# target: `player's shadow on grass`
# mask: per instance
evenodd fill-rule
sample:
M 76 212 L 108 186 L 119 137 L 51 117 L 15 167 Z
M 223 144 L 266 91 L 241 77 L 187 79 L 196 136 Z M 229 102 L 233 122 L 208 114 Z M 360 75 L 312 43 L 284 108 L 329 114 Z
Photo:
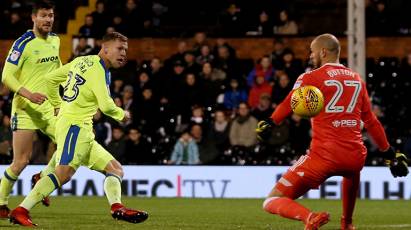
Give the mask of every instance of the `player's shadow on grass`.
M 12 224 L 7 220 L 8 221 L 3 223 L 3 220 L 1 224 L 0 222 L 0 229 L 9 228 L 14 228 L 19 225 L 14 225 Z M 5 219 L 4 221 L 6 221 Z

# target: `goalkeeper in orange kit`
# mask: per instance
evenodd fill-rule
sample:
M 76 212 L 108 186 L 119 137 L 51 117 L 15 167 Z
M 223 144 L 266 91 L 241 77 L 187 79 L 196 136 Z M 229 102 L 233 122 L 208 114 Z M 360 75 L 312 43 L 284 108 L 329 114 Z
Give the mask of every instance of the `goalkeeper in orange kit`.
M 383 127 L 371 110 L 371 105 L 365 84 L 357 73 L 339 63 L 340 45 L 338 40 L 331 34 L 324 34 L 317 37 L 312 41 L 310 58 L 314 65 L 315 70 L 301 75 L 295 82 L 294 89 L 302 86 L 311 85 L 320 89 L 324 96 L 324 108 L 318 115 L 311 119 L 312 129 L 312 140 L 308 153 L 300 158 L 281 178 L 274 187 L 263 204 L 263 208 L 267 212 L 303 222 L 306 230 L 314 230 L 329 222 L 329 214 L 325 212 L 313 212 L 294 200 L 305 194 L 309 189 L 315 189 L 331 176 L 343 176 L 342 189 L 343 213 L 341 219 L 341 230 L 351 230 L 355 229 L 352 218 L 360 180 L 360 172 L 364 165 L 367 151 L 362 141 L 361 122 L 364 122 L 365 127 L 380 149 L 394 177 L 402 177 L 408 174 L 407 160 L 404 154 L 396 153 L 388 142 Z M 258 124 L 257 132 L 260 139 L 264 139 L 272 126 L 280 123 L 292 113 L 290 102 L 291 91 L 284 101 L 276 108 L 269 121 L 262 121 Z

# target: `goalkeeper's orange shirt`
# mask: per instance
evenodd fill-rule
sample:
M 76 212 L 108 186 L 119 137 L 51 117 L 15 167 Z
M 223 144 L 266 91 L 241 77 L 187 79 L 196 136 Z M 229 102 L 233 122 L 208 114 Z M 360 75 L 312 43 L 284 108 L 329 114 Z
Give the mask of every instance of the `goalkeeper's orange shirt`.
M 380 150 L 385 151 L 389 146 L 383 127 L 371 110 L 371 105 L 367 90 L 364 81 L 360 78 L 359 74 L 340 64 L 334 63 L 327 63 L 321 67 L 312 71 L 303 74 L 299 76 L 294 85 L 293 90 L 301 86 L 311 85 L 315 86 L 321 90 L 324 96 L 324 106 L 322 110 L 318 115 L 311 119 L 312 131 L 312 140 L 310 148 L 310 152 L 317 154 L 324 159 L 336 162 L 340 162 L 357 161 L 357 163 L 365 160 L 366 153 L 366 149 L 363 143 L 361 131 L 362 127 L 364 126 L 378 146 Z M 271 117 L 276 124 L 280 123 L 288 116 L 292 113 L 290 102 L 292 90 L 283 102 L 276 108 Z

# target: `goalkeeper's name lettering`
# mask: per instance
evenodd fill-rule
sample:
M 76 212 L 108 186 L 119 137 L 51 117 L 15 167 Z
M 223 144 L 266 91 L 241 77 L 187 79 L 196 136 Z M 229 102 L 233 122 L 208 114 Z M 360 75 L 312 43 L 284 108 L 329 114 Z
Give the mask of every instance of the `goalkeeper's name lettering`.
M 354 73 L 351 71 L 347 69 L 332 69 L 334 70 L 327 71 L 327 73 L 330 77 L 334 77 L 338 75 L 345 75 L 349 76 L 354 77 Z

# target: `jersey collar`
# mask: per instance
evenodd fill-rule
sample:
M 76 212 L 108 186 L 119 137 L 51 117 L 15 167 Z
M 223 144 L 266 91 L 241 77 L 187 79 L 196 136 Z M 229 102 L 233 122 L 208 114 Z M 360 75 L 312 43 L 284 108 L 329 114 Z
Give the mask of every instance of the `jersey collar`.
M 325 63 L 324 66 L 327 65 L 335 66 L 340 67 L 346 67 L 342 64 L 338 63 Z
M 111 74 L 109 70 L 106 66 L 104 60 L 100 57 L 99 56 L 100 60 L 101 61 L 99 61 L 105 71 L 105 76 L 106 84 L 109 85 L 110 85 L 111 81 Z

